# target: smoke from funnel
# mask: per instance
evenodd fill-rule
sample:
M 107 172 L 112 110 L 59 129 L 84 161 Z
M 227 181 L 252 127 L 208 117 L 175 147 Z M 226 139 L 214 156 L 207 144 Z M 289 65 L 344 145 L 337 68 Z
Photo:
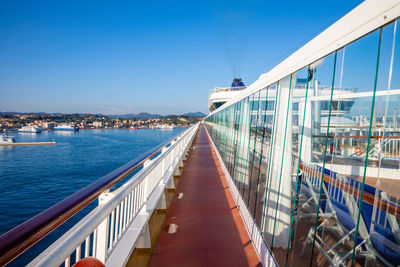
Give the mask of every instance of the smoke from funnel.
M 222 44 L 227 60 L 227 61 L 231 68 L 233 77 L 241 77 L 242 65 L 244 57 L 245 51 L 245 37 L 246 33 L 245 28 L 247 17 L 243 11 L 243 9 L 238 6 L 233 6 L 232 5 L 228 8 L 217 8 L 216 17 L 216 22 L 220 33 Z

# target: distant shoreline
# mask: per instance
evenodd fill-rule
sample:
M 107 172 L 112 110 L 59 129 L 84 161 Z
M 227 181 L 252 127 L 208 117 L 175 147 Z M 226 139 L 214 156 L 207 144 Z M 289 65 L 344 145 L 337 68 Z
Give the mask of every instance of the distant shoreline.
M 129 131 L 141 130 L 145 129 L 146 130 L 165 130 L 167 129 L 159 128 L 155 128 L 146 127 L 142 128 L 135 129 L 123 128 L 80 128 L 79 131 L 58 130 L 50 129 L 42 129 L 42 132 L 46 131 L 55 132 L 53 131 L 64 132 L 76 132 L 90 130 L 131 130 Z M 14 129 L 16 130 L 6 130 L 1 132 L 10 133 L 17 133 L 30 134 L 30 132 L 19 132 L 18 129 Z M 179 129 L 183 128 L 187 128 L 191 126 L 176 126 L 172 129 L 179 128 Z

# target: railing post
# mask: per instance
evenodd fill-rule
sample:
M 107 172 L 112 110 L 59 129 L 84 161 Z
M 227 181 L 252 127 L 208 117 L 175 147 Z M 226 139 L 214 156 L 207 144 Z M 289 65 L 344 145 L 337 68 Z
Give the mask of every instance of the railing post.
M 144 198 L 143 200 L 145 204 L 144 204 L 147 208 L 147 201 L 149 193 L 148 191 L 149 185 L 149 176 L 148 176 L 144 178 L 144 194 L 143 198 Z M 147 160 L 143 163 L 143 168 L 147 168 L 151 163 L 151 159 Z
M 143 168 L 147 168 L 151 163 L 151 160 L 150 159 L 146 160 L 143 164 Z
M 96 242 L 95 249 L 95 257 L 104 263 L 105 263 L 107 255 L 108 240 L 109 232 L 109 216 L 107 216 L 99 225 L 97 228 Z M 99 206 L 101 206 L 108 202 L 113 196 L 113 194 L 109 192 L 107 191 L 102 193 L 99 197 L 98 199 L 99 203 Z
M 181 152 L 183 145 L 186 136 L 181 138 L 179 145 L 178 143 L 177 145 L 172 152 L 173 163 L 174 162 L 178 161 L 177 166 L 173 173 L 174 176 L 179 176 L 180 174 L 180 170 L 179 168 L 183 167 L 182 153 Z
M 169 156 L 164 156 L 164 157 L 161 164 L 162 164 L 162 176 L 164 176 L 167 170 L 166 169 L 166 165 L 165 167 L 166 158 Z M 166 154 L 164 153 L 168 150 L 165 146 L 163 149 L 162 147 L 161 153 L 164 154 Z
M 164 163 L 166 160 L 168 165 L 166 166 L 167 170 L 164 175 L 163 178 L 164 181 L 163 181 L 166 186 L 167 189 L 171 189 L 175 188 L 174 180 L 173 177 L 175 172 L 174 171 L 172 168 L 174 164 L 174 160 L 172 157 L 172 151 L 170 151 L 170 155 L 167 155 L 165 159 L 164 158 Z M 167 174 L 170 169 L 171 169 L 172 173 L 168 174 Z M 171 149 L 174 150 L 175 148 Z

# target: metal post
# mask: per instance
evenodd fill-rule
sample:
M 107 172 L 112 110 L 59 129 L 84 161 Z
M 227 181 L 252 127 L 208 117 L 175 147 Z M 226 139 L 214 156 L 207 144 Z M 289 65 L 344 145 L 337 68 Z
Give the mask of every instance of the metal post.
M 109 217 L 107 216 L 100 224 L 97 228 L 97 234 L 96 239 L 94 242 L 96 243 L 95 248 L 95 254 L 96 258 L 105 263 L 107 254 L 109 227 Z M 99 203 L 99 206 L 101 206 L 108 202 L 113 196 L 113 194 L 107 191 L 100 195 L 98 199 Z

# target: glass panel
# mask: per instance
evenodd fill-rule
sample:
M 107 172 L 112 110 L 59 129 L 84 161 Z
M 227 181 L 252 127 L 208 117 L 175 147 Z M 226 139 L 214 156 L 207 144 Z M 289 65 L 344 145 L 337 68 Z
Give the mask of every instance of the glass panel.
M 255 220 L 258 227 L 262 228 L 263 212 L 266 202 L 265 194 L 267 189 L 267 175 L 270 164 L 270 157 L 272 152 L 271 148 L 273 143 L 272 137 L 274 121 L 274 115 L 275 109 L 271 108 L 276 98 L 276 89 L 277 85 L 273 84 L 266 89 L 261 91 L 261 111 L 263 115 L 264 119 L 263 128 L 262 145 L 260 153 L 261 154 L 260 161 L 261 161 L 260 168 L 257 179 L 258 179 L 258 188 L 257 195 L 255 201 Z
M 228 110 L 227 120 L 226 125 L 228 134 L 227 147 L 227 153 L 225 161 L 225 164 L 228 171 L 231 169 L 233 150 L 234 152 L 234 118 L 235 112 L 234 110 L 235 106 L 231 105 Z
M 249 146 L 250 135 L 249 133 L 250 125 L 250 120 L 251 102 L 254 96 L 250 96 L 243 100 L 243 112 L 241 124 L 243 125 L 240 135 L 240 148 L 238 166 L 238 172 L 239 186 L 238 188 L 244 200 L 244 191 L 248 186 L 248 170 Z
M 277 127 L 276 134 L 276 139 L 274 149 L 276 153 L 275 155 L 277 160 L 280 159 L 280 169 L 272 169 L 271 175 L 270 192 L 270 201 L 273 200 L 275 207 L 271 210 L 273 214 L 273 225 L 269 223 L 269 228 L 270 230 L 272 225 L 272 233 L 271 250 L 275 253 L 278 263 L 283 265 L 285 261 L 284 257 L 280 257 L 280 253 L 283 255 L 289 241 L 290 227 L 290 221 L 291 217 L 290 210 L 291 206 L 292 158 L 292 136 L 291 132 L 292 128 L 292 104 L 293 94 L 292 85 L 296 78 L 292 75 L 291 75 L 279 81 L 280 89 L 279 96 L 279 100 L 276 104 L 281 112 L 277 112 L 277 120 L 281 123 L 275 127 Z
M 319 165 L 316 170 L 320 178 L 320 189 L 318 197 L 318 215 L 315 220 L 316 225 L 312 233 L 312 242 L 310 263 L 317 261 L 321 263 L 331 264 L 334 260 L 340 264 L 347 265 L 351 259 L 354 245 L 362 245 L 362 240 L 356 238 L 359 227 L 357 227 L 359 205 L 358 201 L 362 192 L 364 175 L 362 171 L 367 161 L 365 160 L 368 153 L 371 116 L 376 71 L 379 40 L 379 32 L 375 32 L 350 45 L 337 53 L 336 75 L 331 104 L 331 116 L 329 120 L 321 122 L 321 128 L 325 128 L 330 131 L 325 154 L 326 162 L 322 169 Z M 359 57 L 362 53 L 365 57 Z M 362 230 L 364 237 L 366 232 Z
M 252 158 L 254 146 L 254 130 L 253 123 L 256 122 L 257 117 L 257 113 L 254 109 L 258 106 L 258 97 L 254 94 L 249 97 L 248 109 L 248 120 L 247 122 L 248 126 L 246 132 L 246 142 L 244 146 L 243 160 L 244 166 L 243 165 L 244 170 L 242 179 L 243 183 L 242 190 L 243 201 L 247 204 L 249 195 L 250 185 L 250 178 L 252 163 Z
M 231 176 L 232 178 L 233 176 L 233 169 L 235 156 L 236 150 L 236 137 L 237 125 L 236 121 L 238 116 L 238 112 L 237 109 L 238 103 L 235 103 L 232 107 L 233 116 L 233 120 L 231 123 L 231 151 L 229 157 L 229 166 L 227 166 L 228 171 Z
M 245 156 L 246 151 L 245 148 L 248 141 L 248 119 L 249 111 L 248 113 L 249 105 L 249 99 L 248 97 L 241 101 L 240 100 L 241 105 L 239 125 L 239 129 L 237 139 L 238 140 L 237 145 L 236 157 L 234 169 L 235 169 L 234 174 L 234 179 L 239 192 L 242 192 L 244 175 L 247 170 L 245 166 L 247 158 Z
M 264 237 L 270 248 L 286 246 L 288 234 L 287 230 L 289 225 L 290 217 L 290 168 L 283 167 L 289 162 L 290 153 L 286 153 L 288 147 L 291 147 L 288 136 L 288 123 L 290 126 L 291 116 L 289 116 L 291 107 L 290 103 L 291 95 L 291 75 L 279 81 L 276 93 L 275 103 L 278 108 L 275 109 L 275 121 L 274 130 L 272 135 L 273 141 L 272 150 L 270 155 L 271 163 L 268 167 L 265 199 L 264 206 L 262 226 Z
M 293 171 L 291 209 L 292 207 L 291 230 L 290 241 L 287 246 L 287 250 L 285 254 L 287 262 L 289 266 L 298 264 L 308 266 L 310 262 L 312 248 L 313 234 L 316 224 L 316 218 L 318 218 L 319 195 L 321 191 L 321 170 L 324 165 L 327 137 L 327 130 L 326 123 L 330 117 L 330 106 L 333 90 L 333 81 L 335 73 L 336 52 L 311 64 L 309 69 L 303 70 L 297 73 L 296 85 L 293 90 L 293 117 L 297 117 L 292 123 L 292 167 Z
M 265 241 L 281 266 L 328 266 L 332 265 L 351 266 L 396 266 L 400 264 L 400 182 L 400 130 L 399 126 L 400 92 L 400 39 L 395 22 L 360 39 L 340 50 L 224 109 L 206 119 L 206 125 L 221 155 L 224 162 Z
M 235 172 L 236 161 L 238 150 L 238 140 L 240 125 L 241 105 L 242 102 L 239 102 L 235 104 L 235 112 L 234 131 L 234 135 L 233 139 L 234 141 L 234 145 L 232 153 L 232 160 L 231 158 L 232 165 L 230 170 L 230 174 L 236 185 Z
M 252 159 L 251 180 L 251 188 L 248 201 L 249 210 L 253 217 L 253 218 L 257 218 L 255 216 L 257 205 L 257 200 L 259 199 L 259 195 L 261 195 L 260 188 L 261 190 L 260 181 L 260 168 L 262 160 L 263 144 L 265 132 L 265 123 L 266 93 L 266 89 L 262 89 L 258 94 L 258 98 L 257 113 L 256 123 L 253 124 L 255 140 Z
M 259 123 L 260 115 L 259 105 L 260 99 L 260 92 L 258 92 L 253 95 L 253 101 L 251 109 L 250 137 L 249 148 L 249 160 L 248 165 L 249 183 L 248 190 L 246 190 L 244 195 L 246 204 L 247 204 L 251 214 L 253 214 L 254 207 L 254 197 L 256 193 L 257 188 L 259 164 L 260 153 L 256 153 L 260 151 L 260 142 L 261 144 L 259 129 L 260 121 Z M 250 199 L 253 199 L 253 200 L 250 206 Z
M 397 124 L 397 111 L 400 107 L 400 93 L 398 85 L 397 77 L 400 72 L 393 67 L 399 66 L 399 48 L 398 25 L 394 23 L 382 29 L 380 56 L 377 84 L 371 130 L 370 148 L 368 152 L 368 164 L 365 175 L 365 184 L 362 205 L 359 210 L 360 222 L 359 231 L 362 236 L 363 227 L 361 223 L 365 223 L 366 233 L 368 239 L 365 253 L 370 254 L 376 257 L 366 259 L 364 266 L 391 265 L 400 265 L 400 211 L 400 192 L 399 181 L 395 179 L 400 177 L 399 130 Z

